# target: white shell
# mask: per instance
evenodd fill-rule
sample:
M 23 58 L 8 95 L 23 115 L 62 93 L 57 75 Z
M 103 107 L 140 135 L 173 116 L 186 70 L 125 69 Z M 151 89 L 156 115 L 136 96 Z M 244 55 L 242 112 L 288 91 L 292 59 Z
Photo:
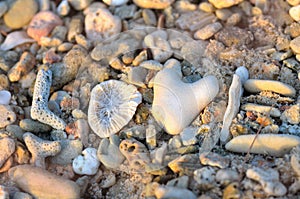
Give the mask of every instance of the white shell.
M 108 80 L 110 81 L 103 82 L 97 85 L 92 89 L 89 107 L 88 112 L 88 121 L 90 126 L 95 133 L 102 138 L 107 137 L 118 132 L 122 128 L 131 120 L 136 110 L 137 106 L 141 103 L 142 99 L 141 94 L 137 91 L 136 87 L 127 84 L 121 81 L 115 80 Z
M 5 90 L 1 90 L 0 93 L 0 104 L 5 105 L 9 105 L 9 104 L 11 97 L 11 93 L 9 91 Z
M 83 175 L 93 175 L 97 173 L 100 163 L 98 159 L 97 158 L 97 154 L 96 156 L 97 150 L 94 148 L 87 148 L 81 153 L 84 155 L 80 155 L 76 157 L 73 161 L 72 166 L 75 173 Z
M 7 51 L 5 50 L 9 50 L 19 45 L 26 43 L 31 43 L 35 42 L 35 40 L 30 38 L 29 37 L 26 32 L 22 31 L 14 31 L 16 32 L 9 33 L 6 38 L 5 40 L 0 47 L 0 50 Z

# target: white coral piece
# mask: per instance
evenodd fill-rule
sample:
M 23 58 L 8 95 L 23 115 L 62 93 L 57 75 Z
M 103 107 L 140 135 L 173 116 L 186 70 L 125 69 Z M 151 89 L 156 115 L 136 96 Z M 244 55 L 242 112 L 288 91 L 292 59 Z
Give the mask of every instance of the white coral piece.
M 50 92 L 50 89 L 52 81 L 52 72 L 49 70 L 46 71 L 42 69 L 38 72 L 34 88 L 33 98 L 31 110 L 31 115 L 32 119 L 34 119 L 51 126 L 56 129 L 63 130 L 64 130 L 66 125 L 64 121 L 52 112 L 50 110 L 48 107 L 48 100 Z
M 95 86 L 92 91 L 90 101 L 88 112 L 88 120 L 89 124 L 95 133 L 102 138 L 107 137 L 118 132 L 122 128 L 130 121 L 134 114 L 138 105 L 142 102 L 142 98 L 141 94 L 137 91 L 136 87 L 127 84 L 121 81 L 115 80 L 108 80 L 110 81 L 103 82 Z

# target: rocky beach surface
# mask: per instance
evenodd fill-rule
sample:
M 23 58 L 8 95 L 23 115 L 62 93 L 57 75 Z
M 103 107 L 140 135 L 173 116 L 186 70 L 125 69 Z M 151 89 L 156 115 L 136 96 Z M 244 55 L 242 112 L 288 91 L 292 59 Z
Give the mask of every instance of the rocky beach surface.
M 136 198 L 159 199 L 163 198 L 182 199 L 242 199 L 265 198 L 295 199 L 300 198 L 300 0 L 79 0 L 0 0 L 0 199 L 69 199 Z

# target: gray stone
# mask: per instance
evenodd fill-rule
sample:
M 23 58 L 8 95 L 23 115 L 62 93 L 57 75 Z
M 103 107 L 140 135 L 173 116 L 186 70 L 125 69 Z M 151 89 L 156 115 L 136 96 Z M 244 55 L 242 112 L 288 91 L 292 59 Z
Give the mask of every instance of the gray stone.
M 1 3 L 0 1 L 0 19 L 7 10 L 8 8 L 6 1 L 2 1 Z
M 72 163 L 73 159 L 74 159 L 79 155 L 82 153 L 83 146 L 80 140 L 62 140 L 61 142 L 60 140 L 61 146 L 61 151 L 56 156 L 51 158 L 51 162 L 55 164 L 65 165 L 68 164 Z
M 31 119 L 24 119 L 22 120 L 21 120 L 19 124 L 21 128 L 25 131 L 26 131 L 34 133 L 46 133 L 51 131 L 52 127 L 46 124 L 44 124 L 38 121 L 35 121 Z
M 82 10 L 88 7 L 92 1 L 93 0 L 69 0 L 69 2 L 74 9 L 77 10 Z

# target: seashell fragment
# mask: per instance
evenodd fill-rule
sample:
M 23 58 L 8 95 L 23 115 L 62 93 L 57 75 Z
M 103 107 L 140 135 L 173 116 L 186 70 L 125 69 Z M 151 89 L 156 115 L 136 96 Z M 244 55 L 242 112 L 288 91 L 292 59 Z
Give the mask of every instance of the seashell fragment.
M 278 93 L 283 95 L 292 97 L 295 96 L 296 92 L 296 90 L 291 86 L 287 84 L 283 83 L 279 81 L 269 80 L 250 79 L 248 79 L 244 84 L 244 88 L 249 92 L 253 93 L 257 93 L 263 91 L 270 91 Z
M 250 152 L 252 153 L 261 154 L 267 154 L 273 156 L 280 157 L 287 153 L 294 147 L 300 144 L 300 140 L 299 136 L 290 135 L 284 134 L 260 134 L 262 135 L 258 135 L 252 147 Z M 253 141 L 256 135 L 241 135 L 234 138 L 228 142 L 225 146 L 226 149 L 230 151 L 241 153 L 246 153 L 249 149 L 249 148 Z
M 141 94 L 137 91 L 136 87 L 127 84 L 121 81 L 113 80 L 109 80 L 97 85 L 92 89 L 91 94 L 90 102 L 88 110 L 88 122 L 92 129 L 96 134 L 102 138 L 107 137 L 118 132 L 122 128 L 130 121 L 136 111 L 136 107 L 141 103 L 142 99 Z
M 21 31 L 15 31 L 10 33 L 9 33 L 6 38 L 4 42 L 1 44 L 0 49 L 1 50 L 6 51 L 11 49 L 19 45 L 26 43 L 31 43 L 35 42 L 35 40 L 30 38 L 29 37 L 26 33 L 27 32 Z
M 190 124 L 200 111 L 209 103 L 210 103 L 217 94 L 219 90 L 218 81 L 214 76 L 208 76 L 196 82 L 190 84 L 182 82 L 182 75 L 180 65 L 178 61 L 171 59 L 165 64 L 165 68 L 157 74 L 154 80 L 154 99 L 152 109 L 152 113 L 154 117 L 159 124 L 165 128 L 166 132 L 173 135 L 178 134 L 186 127 Z

